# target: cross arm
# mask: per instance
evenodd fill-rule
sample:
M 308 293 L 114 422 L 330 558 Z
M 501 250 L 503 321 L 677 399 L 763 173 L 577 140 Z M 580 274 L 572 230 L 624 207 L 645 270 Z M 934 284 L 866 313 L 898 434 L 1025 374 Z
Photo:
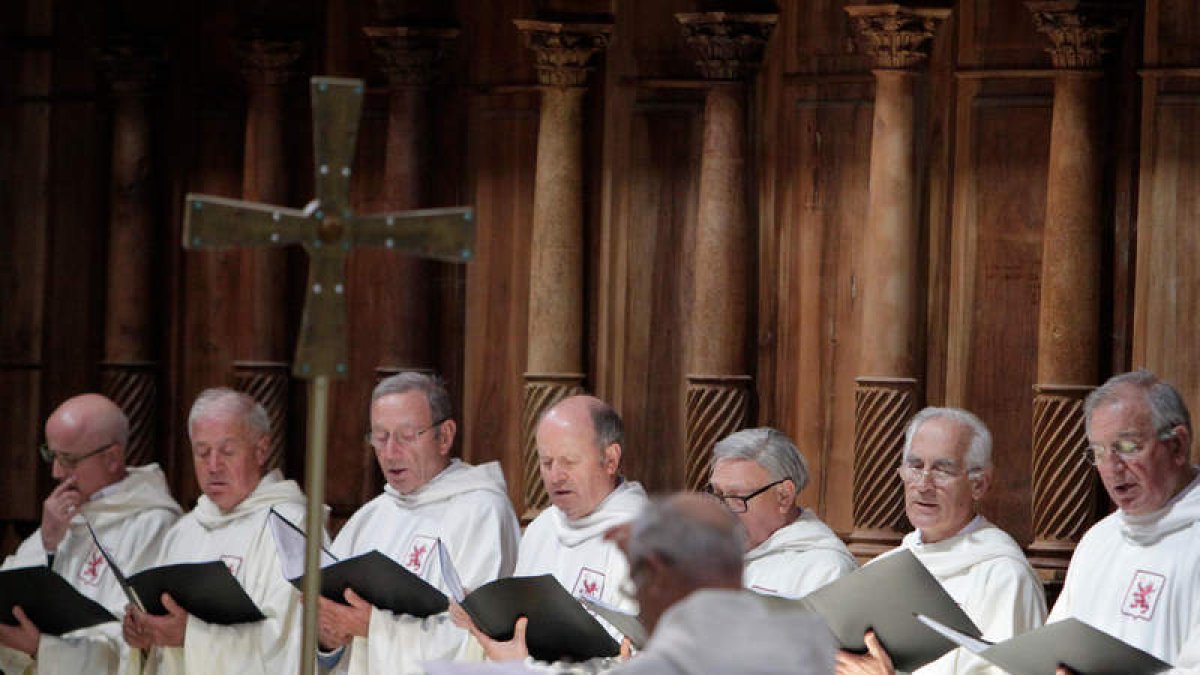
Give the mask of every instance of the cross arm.
M 184 248 L 222 248 L 252 246 L 279 246 L 310 241 L 316 236 L 316 221 L 310 217 L 316 206 L 315 202 L 302 210 L 212 196 L 187 194 L 183 232 Z
M 355 244 L 361 246 L 377 246 L 450 262 L 467 262 L 472 256 L 475 226 L 473 211 L 470 207 L 451 207 L 359 216 L 353 218 L 353 239 Z

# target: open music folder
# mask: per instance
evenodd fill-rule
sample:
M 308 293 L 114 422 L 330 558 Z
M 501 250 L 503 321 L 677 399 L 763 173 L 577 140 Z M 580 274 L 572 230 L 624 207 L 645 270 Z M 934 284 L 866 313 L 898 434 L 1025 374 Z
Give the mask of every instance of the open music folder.
M 83 595 L 60 575 L 44 565 L 0 571 L 0 623 L 11 626 L 18 625 L 12 610 L 14 606 L 20 606 L 32 623 L 43 633 L 56 636 L 110 621 L 117 621 L 116 617 L 95 601 Z

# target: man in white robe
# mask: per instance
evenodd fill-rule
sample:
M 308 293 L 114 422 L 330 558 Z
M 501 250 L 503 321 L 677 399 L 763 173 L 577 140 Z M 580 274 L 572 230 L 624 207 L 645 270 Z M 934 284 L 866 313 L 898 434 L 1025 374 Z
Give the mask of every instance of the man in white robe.
M 1047 611 L 1042 584 L 1013 538 L 976 513 L 975 506 L 988 490 L 992 479 L 991 436 L 985 425 L 971 413 L 955 408 L 926 408 L 916 415 L 907 427 L 900 476 L 904 483 L 906 515 L 917 529 L 906 535 L 899 550 L 907 548 L 913 552 L 990 641 L 999 642 L 1042 625 Z M 919 675 L 982 673 L 1002 675 L 1003 671 L 959 648 L 917 671 Z M 868 634 L 869 653 L 861 656 L 842 651 L 838 656 L 838 674 L 891 672 L 891 663 L 873 635 Z
M 608 404 L 594 397 L 579 395 L 566 398 L 548 409 L 539 420 L 535 434 L 540 474 L 551 505 L 529 524 L 521 542 L 515 574 L 521 576 L 551 574 L 574 596 L 597 600 L 632 613 L 637 611 L 637 602 L 620 591 L 629 581 L 629 567 L 617 544 L 605 537 L 607 531 L 631 521 L 649 501 L 640 483 L 623 480 L 619 470 L 623 449 L 623 425 L 619 414 Z M 474 628 L 462 612 L 455 615 L 468 629 Z
M 1089 445 L 1088 454 L 1117 510 L 1096 524 L 1084 535 L 1071 560 L 1063 589 L 1048 620 L 1053 621 L 1074 617 L 1181 668 L 1181 672 L 1198 672 L 1200 642 L 1200 493 L 1197 468 L 1190 461 L 1192 427 L 1188 408 L 1175 388 L 1145 370 L 1115 376 L 1088 396 L 1084 408 Z
M 514 571 L 520 532 L 501 469 L 497 461 L 474 467 L 450 456 L 456 432 L 449 395 L 439 378 L 415 372 L 403 372 L 379 382 L 371 396 L 369 440 L 387 482 L 384 492 L 357 511 L 338 534 L 330 551 L 340 559 L 376 550 L 388 556 L 442 591 L 449 594 L 436 548 L 439 539 L 446 548 L 463 585 L 471 589 Z M 413 660 L 410 642 L 417 641 L 426 655 L 453 654 L 466 640 L 466 633 L 449 622 L 445 614 L 423 621 L 376 608 L 349 591 L 350 606 L 321 598 L 321 641 L 324 647 L 339 650 L 322 656 L 323 665 L 357 673 L 392 672 L 400 662 Z
M 806 460 L 789 438 L 780 431 L 765 427 L 734 432 L 714 445 L 708 492 L 718 498 L 737 516 L 747 532 L 744 579 L 744 586 L 757 592 L 791 598 L 801 597 L 855 569 L 858 565 L 844 543 L 812 511 L 801 508 L 797 500 L 798 493 L 808 484 L 808 469 Z
M 298 485 L 274 470 L 264 475 L 270 448 L 270 424 L 265 410 L 248 395 L 223 388 L 202 391 L 190 411 L 188 428 L 197 480 L 203 493 L 196 507 L 169 530 L 155 565 L 222 560 L 266 618 L 257 622 L 225 626 L 211 624 L 190 615 L 164 593 L 162 600 L 169 614 L 155 617 L 129 605 L 122 627 L 126 642 L 148 652 L 144 659 L 130 658 L 131 672 L 170 675 L 196 675 L 231 672 L 240 675 L 279 675 L 298 672 L 302 632 L 300 595 L 283 576 L 268 521 L 271 508 L 303 528 L 307 503 Z
M 47 565 L 82 593 L 119 617 L 123 613 L 127 598 L 87 529 L 89 521 L 106 550 L 130 573 L 137 572 L 154 559 L 165 532 L 183 512 L 169 493 L 161 469 L 153 464 L 142 467 L 126 467 L 124 454 L 129 436 L 128 419 L 114 402 L 98 394 L 83 394 L 65 401 L 46 420 L 43 458 L 52 463 L 52 475 L 59 483 L 44 502 L 41 525 L 3 564 L 3 570 Z M 25 619 L 16 627 L 0 626 L 0 670 L 13 675 L 44 673 L 116 673 L 125 650 L 118 622 L 106 623 L 58 637 L 42 634 Z
M 616 539 L 620 540 L 629 568 L 637 570 L 632 579 L 643 622 L 651 636 L 644 650 L 622 665 L 596 659 L 583 664 L 541 664 L 530 661 L 524 648 L 524 620 L 519 621 L 514 641 L 496 642 L 477 632 L 478 639 L 495 660 L 526 659 L 526 664 L 535 670 L 562 673 L 606 672 L 624 675 L 692 675 L 700 673 L 786 673 L 796 675 L 825 675 L 833 670 L 837 642 L 822 619 L 794 603 L 749 592 L 742 588 L 745 530 L 729 512 L 701 495 L 683 493 L 648 503 Z

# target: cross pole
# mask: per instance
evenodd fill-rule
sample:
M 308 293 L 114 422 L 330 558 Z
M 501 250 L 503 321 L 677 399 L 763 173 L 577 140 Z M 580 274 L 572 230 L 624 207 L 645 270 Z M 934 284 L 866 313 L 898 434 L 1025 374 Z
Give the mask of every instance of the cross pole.
M 305 302 L 292 376 L 309 381 L 308 448 L 306 461 L 307 537 L 303 591 L 305 596 L 302 671 L 306 675 L 314 673 L 317 644 L 317 599 L 320 595 L 320 554 L 327 447 L 327 409 L 330 378 L 347 378 L 345 259 L 351 250 L 360 246 L 379 246 L 452 262 L 465 262 L 471 258 L 474 232 L 473 211 L 469 206 L 367 215 L 354 214 L 349 205 L 349 185 L 364 91 L 362 80 L 314 76 L 311 81 L 314 157 L 317 197 L 301 210 L 204 195 L 187 194 L 182 242 L 186 249 L 301 245 L 309 256 L 309 272 Z

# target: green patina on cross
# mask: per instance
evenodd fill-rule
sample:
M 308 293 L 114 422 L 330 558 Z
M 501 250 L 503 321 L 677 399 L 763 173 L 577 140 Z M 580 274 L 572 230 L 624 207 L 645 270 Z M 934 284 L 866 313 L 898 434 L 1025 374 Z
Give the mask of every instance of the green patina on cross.
M 345 260 L 351 249 L 361 246 L 379 246 L 446 261 L 462 262 L 470 259 L 474 230 L 473 211 L 469 208 L 448 208 L 365 215 L 354 214 L 349 205 L 349 185 L 364 91 L 362 80 L 314 77 L 311 85 L 314 135 L 314 160 L 317 198 L 301 210 L 211 196 L 187 194 L 182 244 L 188 249 L 302 245 L 309 257 L 309 276 L 306 299 L 293 368 L 294 377 L 308 380 L 323 375 L 339 379 L 347 376 Z

